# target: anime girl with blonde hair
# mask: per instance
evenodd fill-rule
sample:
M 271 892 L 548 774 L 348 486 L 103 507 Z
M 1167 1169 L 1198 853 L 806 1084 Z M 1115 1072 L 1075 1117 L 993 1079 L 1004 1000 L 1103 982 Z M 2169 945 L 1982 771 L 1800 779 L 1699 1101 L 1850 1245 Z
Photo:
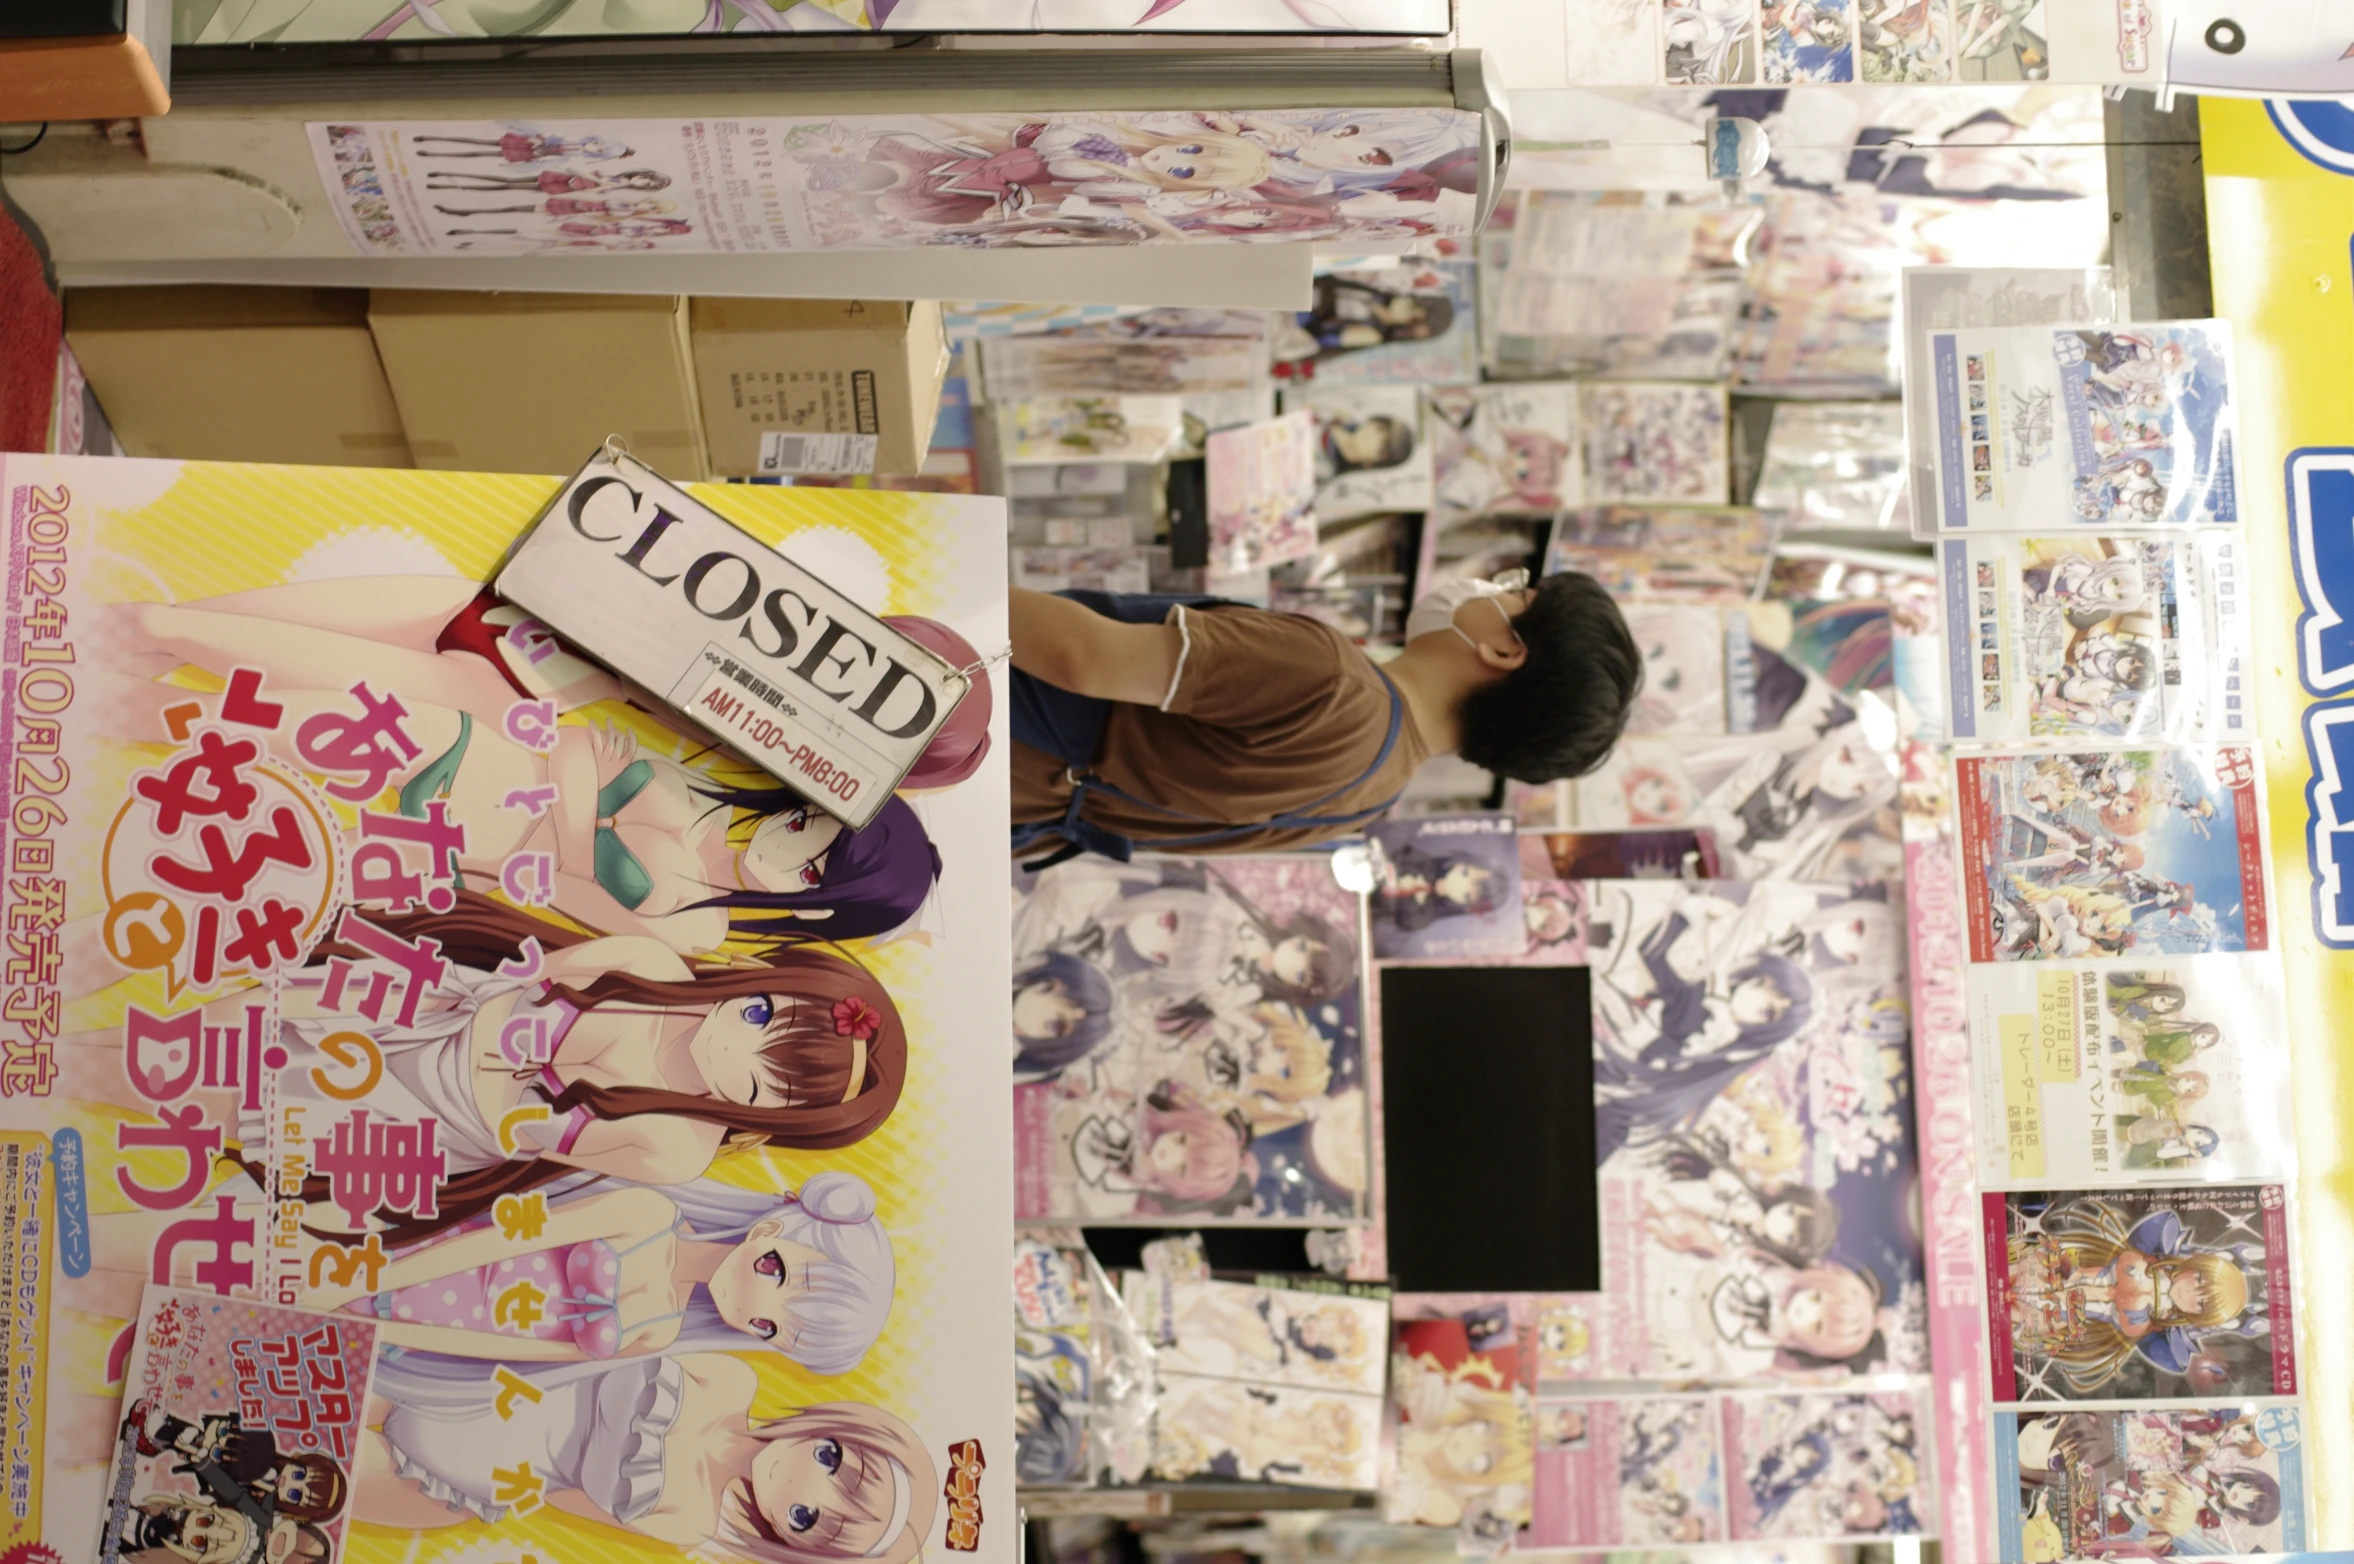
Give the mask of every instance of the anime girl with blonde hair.
M 2230 1370 L 2202 1348 L 2208 1335 L 2260 1335 L 2271 1328 L 2240 1249 L 2199 1246 L 2178 1212 L 2161 1208 L 2141 1217 L 2099 1198 L 2081 1198 L 2045 1215 L 2041 1232 L 2014 1233 L 2009 1240 L 2013 1338 L 2023 1353 L 2035 1353 L 2056 1365 L 2074 1396 L 2088 1398 L 2119 1393 L 2110 1387 L 2137 1358 L 2158 1374 L 2188 1380 L 2190 1393 L 2210 1393 L 2230 1384 Z
M 941 1488 L 937 1467 L 913 1428 L 880 1407 L 848 1402 L 814 1405 L 773 1418 L 750 1414 L 762 1387 L 754 1367 L 731 1355 L 711 1352 L 507 1370 L 539 1393 L 530 1399 L 506 1393 L 487 1362 L 407 1352 L 381 1354 L 367 1412 L 354 1515 L 363 1521 L 409 1530 L 437 1529 L 473 1519 L 496 1524 L 513 1510 L 492 1472 L 525 1461 L 545 1485 L 550 1503 L 592 1523 L 686 1550 L 709 1544 L 757 1564 L 815 1564 L 836 1559 L 912 1564 L 928 1542 Z
M 1369 1416 L 1348 1399 L 1316 1392 L 1287 1389 L 1271 1393 L 1236 1381 L 1204 1379 L 1163 1396 L 1154 1427 L 1154 1468 L 1166 1480 L 1209 1474 L 1248 1481 L 1300 1481 L 1316 1486 L 1362 1485 L 1374 1442 Z
M 2069 959 L 2091 955 L 2121 955 L 2129 945 L 2133 909 L 2120 895 L 2080 885 L 2041 886 L 2016 873 L 2010 877 L 2014 897 L 2037 921 L 2015 940 L 2013 949 L 2047 958 Z
M 1444 1367 L 1431 1352 L 1396 1360 L 1397 1396 L 1403 1411 L 1397 1439 L 1401 1486 L 1412 1496 L 1415 1524 L 1456 1526 L 1476 1502 L 1497 1511 L 1525 1510 L 1534 1467 L 1534 1411 L 1524 1389 L 1500 1378 L 1492 1363 L 1482 1356 L 1468 1356 L 1452 1368 Z

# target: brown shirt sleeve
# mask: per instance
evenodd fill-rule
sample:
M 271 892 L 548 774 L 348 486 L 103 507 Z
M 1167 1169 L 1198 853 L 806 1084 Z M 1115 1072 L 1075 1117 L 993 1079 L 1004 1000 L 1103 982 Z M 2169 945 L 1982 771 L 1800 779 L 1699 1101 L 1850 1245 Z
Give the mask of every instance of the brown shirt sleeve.
M 1363 658 L 1332 629 L 1306 617 L 1246 608 L 1176 610 L 1170 622 L 1182 624 L 1182 657 L 1163 711 L 1223 727 L 1244 730 L 1294 723 L 1302 713 L 1331 703 L 1344 670 L 1341 655 Z

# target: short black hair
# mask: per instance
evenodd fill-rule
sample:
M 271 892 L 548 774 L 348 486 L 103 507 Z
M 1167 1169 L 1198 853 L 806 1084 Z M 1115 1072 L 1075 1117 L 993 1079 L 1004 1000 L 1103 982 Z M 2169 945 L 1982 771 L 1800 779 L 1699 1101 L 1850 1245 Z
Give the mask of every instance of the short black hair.
M 1542 578 L 1528 606 L 1512 623 L 1529 655 L 1519 668 L 1474 690 L 1459 707 L 1460 753 L 1466 761 L 1513 780 L 1536 784 L 1584 775 L 1604 763 L 1624 729 L 1644 676 L 1642 658 L 1618 605 L 1596 579 L 1581 572 L 1562 572 Z

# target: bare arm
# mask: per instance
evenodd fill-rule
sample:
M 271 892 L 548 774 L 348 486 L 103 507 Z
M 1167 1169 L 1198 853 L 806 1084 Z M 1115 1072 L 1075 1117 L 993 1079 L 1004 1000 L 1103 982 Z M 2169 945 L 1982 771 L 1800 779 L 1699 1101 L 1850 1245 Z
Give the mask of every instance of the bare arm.
M 374 1290 L 355 1285 L 310 1290 L 307 1306 L 332 1310 L 373 1291 L 391 1291 L 420 1282 L 435 1280 L 529 1253 L 550 1250 L 593 1239 L 604 1239 L 623 1250 L 667 1229 L 678 1219 L 675 1206 L 656 1189 L 619 1188 L 555 1206 L 537 1237 L 528 1244 L 516 1242 L 496 1227 L 472 1230 L 396 1257 L 383 1271 Z
M 1013 666 L 1049 684 L 1082 696 L 1159 707 L 1166 698 L 1178 667 L 1182 636 L 1175 624 L 1127 624 L 1102 616 L 1071 600 L 1016 587 L 1009 598 Z
M 720 1152 L 722 1136 L 719 1126 L 662 1114 L 641 1114 L 618 1120 L 595 1119 L 584 1125 L 570 1152 L 549 1152 L 546 1159 L 637 1183 L 656 1185 L 687 1183 L 703 1175 Z

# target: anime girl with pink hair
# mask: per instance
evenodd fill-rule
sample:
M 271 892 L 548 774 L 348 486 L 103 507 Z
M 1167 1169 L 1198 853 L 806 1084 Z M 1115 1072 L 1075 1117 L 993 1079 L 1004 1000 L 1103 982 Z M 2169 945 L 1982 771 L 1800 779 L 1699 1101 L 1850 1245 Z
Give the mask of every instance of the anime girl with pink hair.
M 1163 1081 L 1128 1115 L 1095 1114 L 1082 1122 L 1071 1142 L 1080 1181 L 1101 1193 L 1133 1196 L 1136 1214 L 1170 1215 L 1189 1214 L 1231 1215 L 1252 1205 L 1260 1167 L 1249 1149 L 1253 1131 L 1241 1108 L 1214 1109 L 1184 1083 Z

